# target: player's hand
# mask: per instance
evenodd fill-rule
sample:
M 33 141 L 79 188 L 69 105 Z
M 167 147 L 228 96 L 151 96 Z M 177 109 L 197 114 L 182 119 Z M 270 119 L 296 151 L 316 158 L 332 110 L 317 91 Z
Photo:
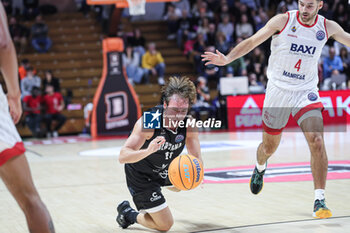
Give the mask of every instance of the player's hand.
M 12 95 L 8 94 L 7 97 L 9 107 L 9 111 L 12 118 L 15 124 L 18 123 L 19 120 L 22 114 L 22 107 L 21 102 L 20 95 Z
M 205 52 L 205 53 L 201 55 L 202 59 L 202 61 L 209 61 L 205 63 L 205 65 L 209 65 L 211 64 L 221 66 L 223 66 L 229 63 L 227 56 L 226 56 L 217 50 L 216 49 L 216 53 L 209 52 Z
M 162 145 L 164 144 L 166 140 L 165 139 L 163 136 L 157 136 L 156 138 L 152 140 L 148 146 L 147 151 L 148 149 L 149 154 L 151 154 L 159 150 L 161 146 Z

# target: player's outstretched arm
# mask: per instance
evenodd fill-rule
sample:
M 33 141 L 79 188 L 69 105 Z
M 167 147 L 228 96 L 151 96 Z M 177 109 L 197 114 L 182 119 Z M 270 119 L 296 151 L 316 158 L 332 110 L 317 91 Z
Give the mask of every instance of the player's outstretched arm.
M 186 134 L 186 147 L 189 154 L 194 156 L 198 158 L 202 163 L 203 165 L 203 161 L 201 155 L 200 144 L 198 136 L 198 129 L 196 128 L 188 128 Z
M 0 68 L 4 78 L 7 88 L 7 96 L 11 117 L 16 124 L 19 120 L 22 113 L 22 109 L 20 99 L 20 90 L 18 82 L 18 66 L 15 48 L 14 46 L 8 29 L 6 13 L 1 2 L 0 3 Z
M 344 31 L 344 30 L 339 24 L 334 21 L 330 20 L 328 20 L 326 21 L 326 25 L 329 35 L 329 37 L 332 37 L 337 41 L 349 47 L 350 47 L 350 33 Z
M 120 152 L 119 159 L 119 163 L 134 163 L 139 161 L 151 154 L 155 152 L 159 149 L 161 145 L 165 143 L 164 137 L 157 137 L 151 141 L 147 149 L 140 149 L 147 139 L 151 138 L 155 130 L 142 130 L 142 116 L 135 124 L 132 132 L 125 143 Z
M 222 66 L 226 65 L 239 58 L 245 55 L 265 41 L 277 32 L 281 31 L 287 22 L 288 20 L 288 14 L 281 14 L 277 15 L 270 19 L 266 25 L 251 37 L 243 41 L 230 51 L 228 55 L 225 55 L 216 50 L 216 53 L 209 52 L 205 52 L 202 56 L 202 61 L 207 61 L 205 65 L 213 64 L 215 65 Z

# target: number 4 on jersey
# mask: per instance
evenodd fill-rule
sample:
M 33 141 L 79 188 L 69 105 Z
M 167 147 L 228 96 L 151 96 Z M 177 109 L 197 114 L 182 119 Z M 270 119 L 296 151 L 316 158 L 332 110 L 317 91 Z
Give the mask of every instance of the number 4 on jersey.
M 301 61 L 303 60 L 299 59 L 295 66 L 295 67 L 299 73 L 299 71 L 301 66 Z

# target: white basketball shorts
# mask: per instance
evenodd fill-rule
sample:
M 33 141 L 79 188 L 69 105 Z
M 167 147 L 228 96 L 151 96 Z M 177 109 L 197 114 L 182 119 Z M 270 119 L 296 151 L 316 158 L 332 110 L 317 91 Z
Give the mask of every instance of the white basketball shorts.
M 10 115 L 9 110 L 7 99 L 2 89 L 0 84 L 0 167 L 13 157 L 18 156 L 24 153 L 25 149 L 22 141 L 19 135 L 12 119 Z
M 323 118 L 321 112 L 323 109 L 323 105 L 320 98 L 317 88 L 309 90 L 297 91 L 284 89 L 280 88 L 275 85 L 270 81 L 267 86 L 262 115 L 263 125 L 264 131 L 268 133 L 273 135 L 277 135 L 281 133 L 283 129 L 286 125 L 291 114 L 298 123 L 300 125 L 303 120 L 309 117 L 315 116 Z M 313 110 L 321 110 L 319 111 L 311 111 Z

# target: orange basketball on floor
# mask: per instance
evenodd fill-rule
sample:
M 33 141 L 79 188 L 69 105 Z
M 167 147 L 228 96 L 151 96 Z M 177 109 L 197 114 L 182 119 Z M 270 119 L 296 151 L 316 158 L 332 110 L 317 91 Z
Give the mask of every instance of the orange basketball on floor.
M 191 155 L 180 155 L 173 160 L 170 165 L 168 170 L 168 174 L 170 182 L 177 188 L 181 190 L 190 190 L 195 188 L 202 182 L 204 174 L 203 168 L 202 164 L 199 159 Z

